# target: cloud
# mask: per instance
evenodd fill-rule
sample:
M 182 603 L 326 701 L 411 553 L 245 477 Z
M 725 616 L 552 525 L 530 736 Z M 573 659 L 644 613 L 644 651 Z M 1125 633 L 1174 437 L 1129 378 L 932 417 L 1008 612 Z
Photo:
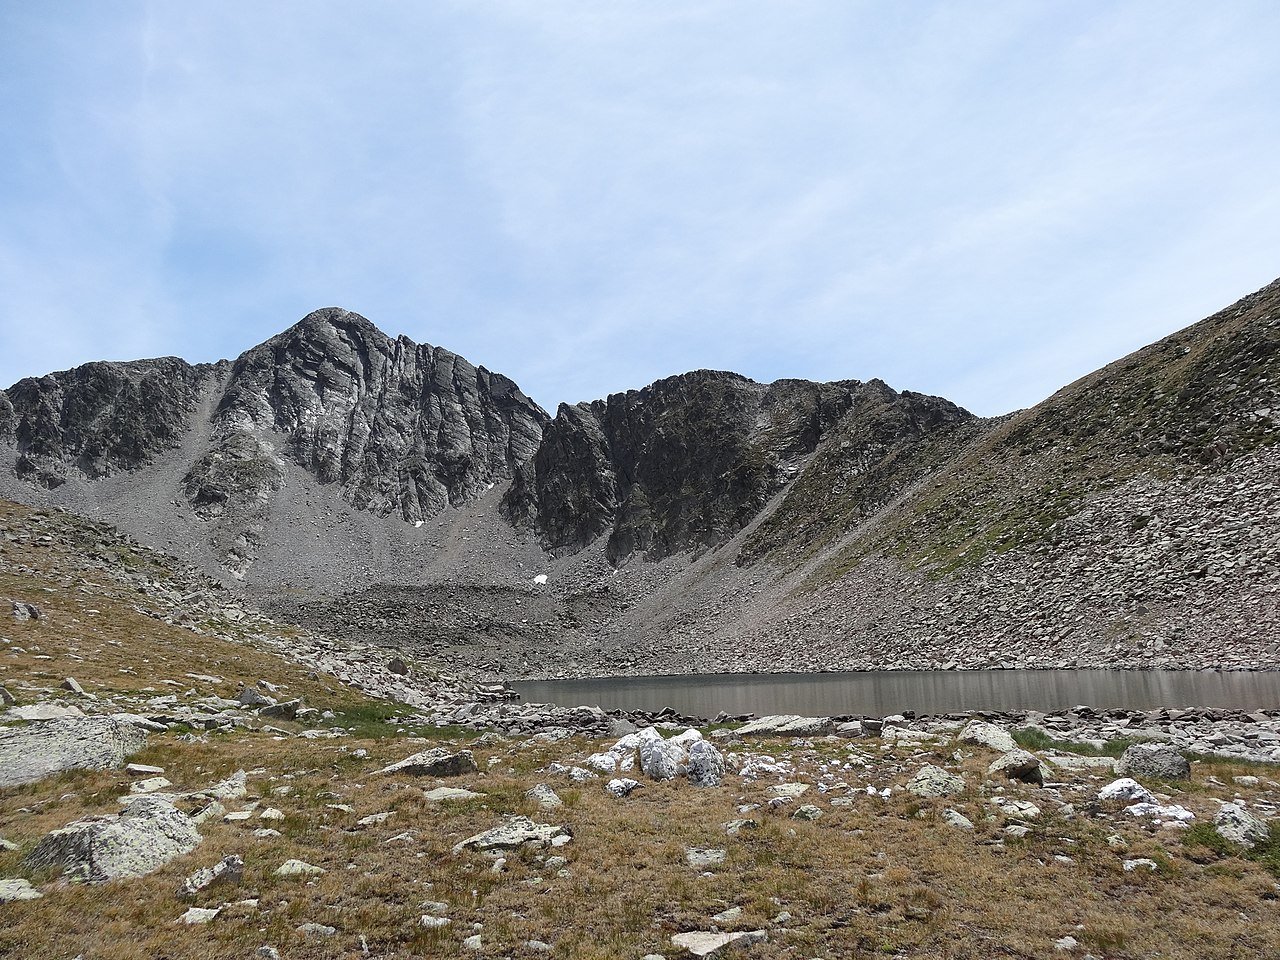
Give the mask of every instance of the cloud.
M 11 149 L 0 179 L 0 290 L 0 382 L 97 357 L 168 353 L 203 361 L 236 354 L 323 304 L 356 308 L 388 331 L 447 346 L 516 380 L 545 405 L 594 397 L 698 366 L 733 368 L 754 377 L 871 378 L 947 395 L 985 414 L 1030 404 L 1095 366 L 1219 307 L 1280 274 L 1273 91 L 1280 88 L 1280 15 L 1268 4 L 1044 3 L 595 3 L 541 1 L 476 5 L 191 3 L 79 8 L 75 17 L 55 8 L 13 5 L 0 12 L 0 114 Z

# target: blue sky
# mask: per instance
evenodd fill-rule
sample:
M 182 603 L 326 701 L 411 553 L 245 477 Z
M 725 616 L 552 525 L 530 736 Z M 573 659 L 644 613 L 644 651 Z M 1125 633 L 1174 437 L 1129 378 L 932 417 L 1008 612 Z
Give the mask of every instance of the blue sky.
M 234 356 L 323 305 L 360 311 L 387 332 L 445 346 L 513 378 L 544 406 L 590 399 L 696 367 L 736 370 L 754 378 L 871 379 L 945 396 L 986 415 L 1032 404 L 1078 376 L 1217 309 L 1280 275 L 1280 11 L 1277 3 L 971 2 L 465 2 L 0 2 L 0 384 L 94 359 L 178 354 L 194 362 Z

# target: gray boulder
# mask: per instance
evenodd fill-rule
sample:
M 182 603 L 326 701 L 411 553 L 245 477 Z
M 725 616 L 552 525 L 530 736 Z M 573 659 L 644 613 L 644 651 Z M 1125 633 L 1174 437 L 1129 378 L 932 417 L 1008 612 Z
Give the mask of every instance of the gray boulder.
M 1127 748 L 1116 767 L 1116 774 L 1129 777 L 1144 776 L 1168 780 L 1188 779 L 1190 775 L 1190 764 L 1173 746 L 1163 743 L 1136 743 Z
M 1253 815 L 1239 803 L 1229 803 L 1223 805 L 1215 817 L 1214 824 L 1215 831 L 1225 839 L 1250 849 L 1259 843 L 1265 842 L 1270 837 L 1270 827 L 1266 822 Z
M 95 883 L 121 878 L 142 876 L 157 869 L 174 858 L 193 850 L 202 840 L 193 820 L 168 802 L 155 797 L 141 797 L 130 803 L 121 814 L 89 817 L 47 834 L 25 859 L 30 868 L 61 868 L 64 878 Z
M 525 817 L 516 816 L 499 826 L 466 839 L 454 846 L 454 853 L 459 853 L 466 849 L 473 849 L 479 851 L 516 849 L 527 844 L 543 847 L 548 846 L 560 846 L 572 839 L 572 831 L 562 825 L 551 825 L 537 823 Z
M 0 879 L 0 904 L 4 904 L 24 900 L 34 900 L 42 897 L 42 893 L 33 887 L 28 880 L 20 879 Z
M 0 788 L 35 782 L 49 775 L 72 769 L 100 770 L 123 766 L 127 757 L 146 746 L 147 733 L 132 725 L 101 717 L 67 717 L 59 719 L 32 723 L 26 726 L 0 729 Z
M 934 798 L 957 795 L 965 790 L 965 781 L 959 776 L 933 765 L 926 765 L 907 782 L 906 789 L 918 797 Z
M 687 764 L 687 777 L 694 785 L 702 787 L 717 787 L 723 784 L 726 768 L 725 761 L 719 750 L 706 740 L 696 740 L 689 745 Z
M 244 864 L 242 857 L 232 854 L 210 868 L 202 868 L 186 878 L 179 887 L 177 893 L 178 898 L 184 900 L 194 900 L 198 894 L 209 887 L 219 883 L 239 883 L 243 876 Z
M 835 723 L 830 718 L 804 717 L 796 715 L 775 715 L 761 718 L 747 723 L 735 731 L 740 736 L 819 736 L 831 733 L 835 730 Z
M 684 745 L 673 740 L 664 740 L 659 732 L 653 727 L 647 727 L 637 733 L 638 743 L 637 749 L 640 769 L 644 774 L 655 780 L 665 780 L 674 779 L 685 774 L 687 770 L 687 750 Z
M 393 773 L 436 777 L 457 776 L 478 771 L 478 767 L 471 751 L 467 750 L 452 752 L 446 748 L 440 747 L 423 751 L 383 768 L 380 773 Z
M 1021 749 L 1016 749 L 1006 753 L 991 764 L 987 770 L 990 775 L 1002 774 L 1009 779 L 1040 785 L 1044 782 L 1042 767 L 1039 759 L 1029 752 Z
M 958 735 L 958 739 L 964 742 L 985 746 L 1003 754 L 1020 748 L 1010 733 L 1002 728 L 993 724 L 982 721 L 975 720 L 969 722 Z
M 713 958 L 723 956 L 731 950 L 767 941 L 767 933 L 763 930 L 724 933 L 716 931 L 693 931 L 677 934 L 672 937 L 672 944 L 689 955 L 699 958 Z

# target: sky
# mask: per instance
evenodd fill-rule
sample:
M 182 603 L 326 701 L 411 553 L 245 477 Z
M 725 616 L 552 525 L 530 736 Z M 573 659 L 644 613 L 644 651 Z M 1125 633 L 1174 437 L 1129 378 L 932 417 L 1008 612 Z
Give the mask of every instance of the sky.
M 323 305 L 361 312 L 387 333 L 443 346 L 513 379 L 544 407 L 596 398 L 694 368 L 731 369 L 756 379 L 883 379 L 895 387 L 943 395 L 984 416 L 1032 405 L 1079 376 L 1223 307 L 1280 275 L 1280 3 L 1232 2 L 733 0 L 474 0 L 451 2 L 0 0 L 0 385 L 93 360 L 178 355 L 193 362 L 232 358 Z

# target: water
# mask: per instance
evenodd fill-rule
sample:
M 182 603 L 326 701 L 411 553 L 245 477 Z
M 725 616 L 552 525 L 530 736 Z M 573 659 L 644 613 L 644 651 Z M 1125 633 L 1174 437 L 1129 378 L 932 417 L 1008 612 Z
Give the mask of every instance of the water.
M 601 678 L 575 680 L 511 682 L 510 686 L 527 702 L 548 702 L 563 705 L 598 705 L 606 709 L 658 711 L 668 706 L 685 715 L 711 717 L 722 711 L 731 714 L 796 714 L 808 716 L 864 715 L 883 716 L 910 710 L 926 715 L 978 710 L 1004 711 L 1025 710 L 1055 711 L 1081 705 L 1103 708 L 1219 707 L 1251 710 L 1280 708 L 1280 672 L 1073 670 L 1000 670 L 996 671 L 898 671 L 821 674 L 736 674 Z

